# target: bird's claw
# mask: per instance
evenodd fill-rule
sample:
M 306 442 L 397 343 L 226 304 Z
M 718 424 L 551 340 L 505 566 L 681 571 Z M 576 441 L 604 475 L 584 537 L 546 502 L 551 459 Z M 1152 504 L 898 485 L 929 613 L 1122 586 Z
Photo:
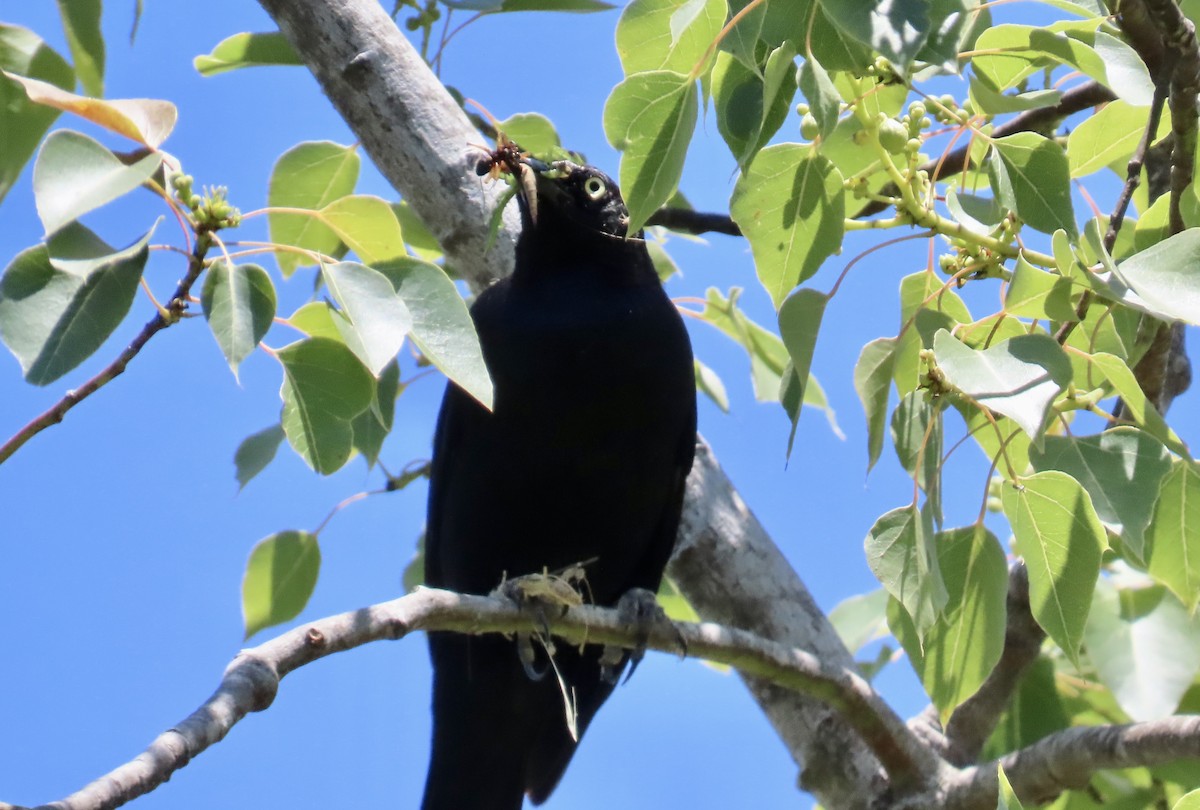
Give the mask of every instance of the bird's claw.
M 658 603 L 655 594 L 647 589 L 633 588 L 621 596 L 617 604 L 618 613 L 622 623 L 636 627 L 635 646 L 630 650 L 612 646 L 606 646 L 600 660 L 602 677 L 606 682 L 614 684 L 620 680 L 621 673 L 628 662 L 629 668 L 624 680 L 629 679 L 644 656 L 648 640 L 655 627 L 666 624 L 673 630 L 681 647 L 686 651 L 686 644 L 682 636 Z

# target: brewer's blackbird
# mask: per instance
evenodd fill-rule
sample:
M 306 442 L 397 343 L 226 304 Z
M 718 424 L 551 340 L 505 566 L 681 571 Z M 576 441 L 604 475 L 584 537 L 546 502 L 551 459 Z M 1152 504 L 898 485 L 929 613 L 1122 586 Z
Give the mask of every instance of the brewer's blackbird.
M 516 247 L 515 272 L 480 294 L 471 309 L 495 392 L 491 413 L 453 383 L 447 386 L 436 429 L 429 493 L 425 579 L 428 585 L 474 594 L 491 593 L 504 579 L 583 564 L 589 594 L 596 604 L 612 606 L 631 588 L 657 590 L 673 546 L 695 445 L 696 407 L 692 353 L 683 321 L 662 288 L 640 232 L 627 234 L 628 213 L 615 182 L 598 170 L 566 161 L 546 164 L 531 160 L 515 169 L 528 173 L 519 196 L 523 228 Z M 433 743 L 422 810 L 520 810 L 525 794 L 537 805 L 551 794 L 576 750 L 556 676 L 531 680 L 519 657 L 516 642 L 498 635 L 472 636 L 442 632 L 428 635 L 433 665 Z M 553 661 L 574 694 L 580 735 L 613 689 L 613 678 L 602 676 L 599 645 L 577 648 L 559 642 Z

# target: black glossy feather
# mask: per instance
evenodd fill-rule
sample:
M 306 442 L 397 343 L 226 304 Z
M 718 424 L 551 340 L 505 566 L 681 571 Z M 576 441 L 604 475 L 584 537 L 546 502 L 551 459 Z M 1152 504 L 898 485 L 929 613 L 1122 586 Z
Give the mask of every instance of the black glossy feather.
M 481 294 L 471 310 L 495 387 L 494 412 L 487 411 L 455 385 L 447 386 L 435 437 L 427 529 L 426 583 L 469 593 L 489 593 L 504 578 L 585 563 L 589 589 L 596 603 L 611 606 L 631 587 L 657 589 L 677 532 L 685 480 L 693 460 L 696 416 L 692 353 L 682 321 L 658 280 L 642 240 L 624 238 L 626 212 L 614 183 L 596 170 L 564 163 L 550 176 L 538 176 L 537 222 L 531 221 L 527 204 L 514 274 Z M 526 677 L 511 639 L 433 633 L 429 640 L 434 669 L 433 749 L 422 810 L 518 810 L 526 793 L 537 804 L 550 796 L 575 751 L 554 675 L 537 682 Z M 597 646 L 575 649 L 559 643 L 555 662 L 576 693 L 580 733 L 613 689 L 600 676 Z

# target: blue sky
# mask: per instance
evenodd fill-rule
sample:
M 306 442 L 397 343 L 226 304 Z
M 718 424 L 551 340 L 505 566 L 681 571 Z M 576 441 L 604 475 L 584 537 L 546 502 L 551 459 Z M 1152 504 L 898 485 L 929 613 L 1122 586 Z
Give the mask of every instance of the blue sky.
M 330 478 L 319 478 L 288 450 L 238 495 L 231 457 L 241 438 L 278 420 L 280 369 L 261 352 L 249 358 L 235 382 L 202 320 L 192 320 L 158 335 L 122 376 L 0 467 L 0 579 L 8 636 L 0 708 L 0 800 L 30 805 L 61 798 L 133 755 L 205 699 L 242 643 L 239 582 L 252 544 L 278 529 L 313 529 L 341 499 L 382 482 L 358 459 Z M 702 400 L 700 425 L 732 479 L 825 608 L 877 586 L 862 557 L 862 539 L 878 515 L 911 499 L 911 488 L 889 451 L 868 481 L 863 414 L 852 389 L 851 368 L 863 343 L 898 329 L 897 281 L 925 265 L 924 241 L 889 248 L 858 265 L 828 309 L 814 364 L 847 438 L 836 438 L 819 412 L 803 415 L 791 464 L 783 463 L 788 424 L 779 406 L 754 403 L 742 352 L 705 325 L 689 321 L 697 355 L 725 378 L 733 408 L 728 416 Z M 428 665 L 423 637 L 335 656 L 289 676 L 272 708 L 246 721 L 139 805 L 177 810 L 216 806 L 416 806 L 428 755 Z M 794 765 L 737 678 L 692 662 L 653 654 L 600 713 L 550 808 L 797 806 Z M 259 69 L 203 79 L 190 62 L 229 34 L 273 27 L 256 3 L 213 0 L 205 4 L 148 2 L 135 44 L 127 44 L 133 2 L 111 2 L 105 9 L 108 55 L 107 96 L 167 98 L 180 106 L 180 122 L 165 146 L 201 184 L 224 184 L 244 212 L 264 205 L 270 167 L 281 153 L 302 140 L 354 140 L 305 70 L 294 68 Z M 612 38 L 617 12 L 599 15 L 522 14 L 485 19 L 459 33 L 445 55 L 441 77 L 503 118 L 515 112 L 539 111 L 555 121 L 564 143 L 615 176 L 619 157 L 603 139 L 602 100 L 622 77 Z M 342 511 L 322 534 L 322 578 L 303 620 L 395 597 L 424 520 L 424 487 L 373 498 Z M 742 241 L 716 235 L 701 245 L 672 239 L 669 248 L 685 274 L 668 288 L 673 295 L 701 295 L 707 287 L 743 286 L 751 315 L 771 323 L 770 301 L 755 281 L 750 253 Z M 91 360 L 45 390 L 26 385 L 15 358 L 0 353 L 0 433 L 8 435 L 108 362 L 153 313 L 140 296 L 129 319 Z M 737 174 L 711 116 L 701 123 L 681 188 L 697 208 L 724 211 Z M 391 470 L 428 455 L 432 418 L 444 384 L 429 376 L 404 393 L 382 458 Z M 27 171 L 0 208 L 0 262 L 41 239 Z M 128 244 L 164 211 L 144 194 L 94 214 L 86 221 L 112 244 Z M 948 476 L 949 525 L 972 521 L 982 495 L 978 452 L 966 447 L 972 473 Z M 43 1 L 5 7 L 3 21 L 30 26 L 65 54 L 54 3 Z M 925 704 L 905 661 L 887 668 L 877 684 L 906 717 Z M 158 295 L 166 296 L 184 268 L 178 256 L 158 253 L 145 274 Z M 811 283 L 825 291 L 866 241 L 850 240 Z M 311 294 L 311 271 L 280 285 L 281 313 L 290 312 Z M 1185 440 L 1196 434 L 1194 395 L 1178 401 L 1173 415 Z M 359 192 L 395 196 L 373 169 L 365 169 Z M 155 241 L 180 239 L 170 219 L 160 224 Z M 244 238 L 265 238 L 262 219 L 248 223 Z M 278 347 L 294 338 L 277 328 L 266 341 Z M 778 137 L 795 140 L 798 119 L 791 118 Z M 65 116 L 57 125 L 92 130 Z

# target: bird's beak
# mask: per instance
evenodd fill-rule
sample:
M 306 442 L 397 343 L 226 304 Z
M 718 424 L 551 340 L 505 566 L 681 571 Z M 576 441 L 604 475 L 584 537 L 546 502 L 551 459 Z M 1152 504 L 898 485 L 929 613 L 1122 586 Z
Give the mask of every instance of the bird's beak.
M 521 159 L 521 173 L 519 179 L 520 196 L 528 215 L 531 224 L 537 225 L 539 204 L 544 200 L 551 202 L 564 193 L 558 181 L 564 173 L 568 173 L 573 165 L 566 161 L 547 163 L 536 158 L 526 156 Z

